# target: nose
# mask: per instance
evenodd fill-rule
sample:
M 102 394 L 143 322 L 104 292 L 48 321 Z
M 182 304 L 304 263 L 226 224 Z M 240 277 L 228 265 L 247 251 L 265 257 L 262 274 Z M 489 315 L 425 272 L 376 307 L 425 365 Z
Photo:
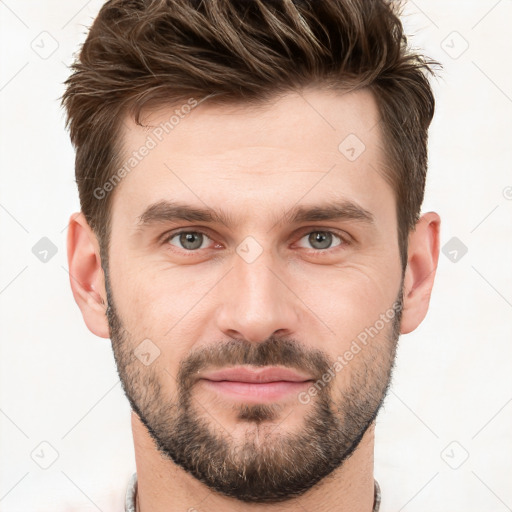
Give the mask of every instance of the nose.
M 299 317 L 299 300 L 287 283 L 285 274 L 282 270 L 282 266 L 273 261 L 272 256 L 265 251 L 254 261 L 249 263 L 237 255 L 233 259 L 234 267 L 219 284 L 219 305 L 216 318 L 218 328 L 227 336 L 234 338 L 241 338 L 254 343 L 262 342 L 273 335 L 290 336 L 298 329 Z

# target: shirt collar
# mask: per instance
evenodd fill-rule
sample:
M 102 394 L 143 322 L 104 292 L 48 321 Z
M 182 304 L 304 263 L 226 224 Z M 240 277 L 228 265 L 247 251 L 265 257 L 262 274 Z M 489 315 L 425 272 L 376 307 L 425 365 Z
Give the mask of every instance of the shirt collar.
M 134 473 L 130 478 L 126 493 L 125 500 L 125 512 L 135 512 L 135 499 L 137 488 L 137 473 Z

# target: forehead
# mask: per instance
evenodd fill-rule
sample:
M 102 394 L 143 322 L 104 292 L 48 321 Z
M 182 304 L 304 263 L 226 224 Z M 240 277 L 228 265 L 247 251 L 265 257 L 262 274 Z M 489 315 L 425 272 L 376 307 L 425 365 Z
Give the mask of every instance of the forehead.
M 179 105 L 160 108 L 144 115 L 141 127 L 128 117 L 124 120 L 121 161 L 124 171 L 113 197 L 113 213 L 120 210 L 134 222 L 147 206 L 162 200 L 176 198 L 194 205 L 217 204 L 229 211 L 230 205 L 240 214 L 249 217 L 276 207 L 285 208 L 300 201 L 312 203 L 325 200 L 352 199 L 363 207 L 383 200 L 382 194 L 393 195 L 383 176 L 382 168 L 384 160 L 378 110 L 373 94 L 368 89 L 345 93 L 312 89 L 297 93 L 289 93 L 257 106 L 199 103 L 193 97 Z

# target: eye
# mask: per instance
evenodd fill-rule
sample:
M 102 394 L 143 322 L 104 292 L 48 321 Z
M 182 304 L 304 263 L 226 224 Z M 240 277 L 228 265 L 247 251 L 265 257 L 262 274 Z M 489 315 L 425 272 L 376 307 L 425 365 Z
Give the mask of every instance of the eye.
M 208 243 L 213 241 L 207 234 L 201 231 L 189 231 L 184 230 L 172 233 L 165 236 L 163 240 L 163 244 L 169 244 L 184 251 L 191 252 L 197 252 L 198 250 L 208 248 Z M 336 247 L 350 244 L 348 237 L 344 237 L 328 230 L 311 231 L 302 236 L 300 240 L 306 240 L 310 247 L 299 244 L 299 246 L 308 249 L 319 252 L 325 252 Z
M 204 233 L 199 231 L 181 231 L 170 235 L 165 238 L 164 242 L 172 245 L 176 245 L 181 249 L 188 251 L 193 251 L 205 248 L 204 242 L 211 239 Z M 176 244 L 171 241 L 177 238 L 177 244 Z
M 313 249 L 322 251 L 328 249 L 340 246 L 341 245 L 348 244 L 348 242 L 338 235 L 330 231 L 320 231 L 313 231 L 307 234 L 301 238 L 301 240 L 305 238 L 307 239 L 307 243 L 311 244 Z M 339 240 L 340 242 L 333 245 L 333 239 Z

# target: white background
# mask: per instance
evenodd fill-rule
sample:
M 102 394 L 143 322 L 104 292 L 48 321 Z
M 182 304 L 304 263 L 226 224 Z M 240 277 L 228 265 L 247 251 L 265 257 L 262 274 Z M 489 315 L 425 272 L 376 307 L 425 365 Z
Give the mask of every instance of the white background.
M 455 263 L 441 253 L 429 314 L 418 330 L 401 338 L 394 384 L 377 422 L 375 474 L 382 488 L 382 512 L 500 512 L 512 509 L 512 371 L 512 72 L 512 0 L 417 0 L 408 4 L 403 20 L 412 45 L 444 64 L 441 78 L 433 82 L 438 107 L 430 133 L 430 163 L 424 211 L 435 210 L 442 216 L 442 247 L 455 237 L 469 249 Z M 98 0 L 0 1 L 0 104 L 1 108 L 0 195 L 1 256 L 0 275 L 1 354 L 0 359 L 0 512 L 73 510 L 88 511 L 121 511 L 127 481 L 135 469 L 128 403 L 122 392 L 108 340 L 97 338 L 87 330 L 70 290 L 66 254 L 67 223 L 70 214 L 80 209 L 74 178 L 74 156 L 59 103 L 69 64 L 102 2 Z M 57 247 L 57 252 L 46 264 L 37 259 L 31 249 L 44 236 Z M 59 456 L 47 470 L 38 466 L 52 463 L 53 449 Z

